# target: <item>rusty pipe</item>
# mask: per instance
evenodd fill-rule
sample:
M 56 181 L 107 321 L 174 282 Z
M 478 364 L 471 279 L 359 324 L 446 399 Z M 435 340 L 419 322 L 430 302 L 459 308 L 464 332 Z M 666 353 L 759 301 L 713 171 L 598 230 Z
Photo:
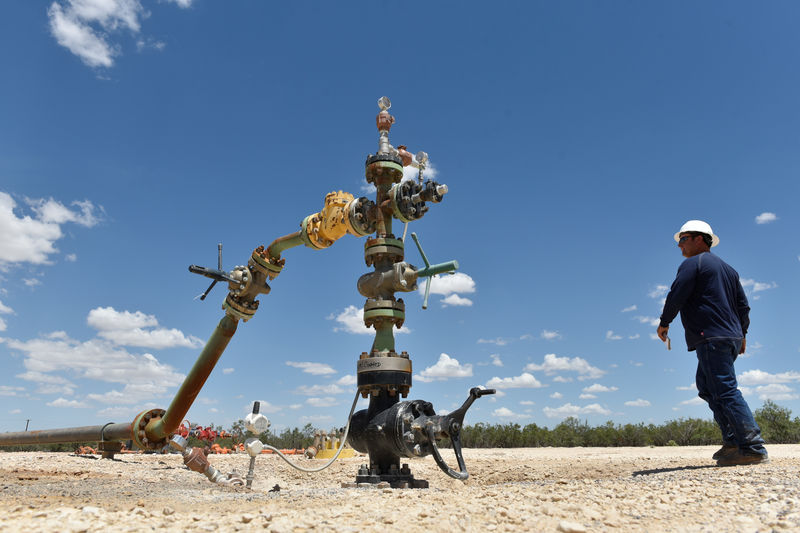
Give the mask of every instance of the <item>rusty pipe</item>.
M 147 425 L 145 430 L 148 440 L 155 442 L 164 440 L 178 428 L 237 329 L 238 320 L 226 314 L 219 323 L 162 418 L 154 418 Z
M 0 433 L 0 446 L 34 444 L 64 443 L 77 442 L 92 442 L 132 440 L 132 425 L 128 423 L 111 423 L 103 425 L 19 432 Z

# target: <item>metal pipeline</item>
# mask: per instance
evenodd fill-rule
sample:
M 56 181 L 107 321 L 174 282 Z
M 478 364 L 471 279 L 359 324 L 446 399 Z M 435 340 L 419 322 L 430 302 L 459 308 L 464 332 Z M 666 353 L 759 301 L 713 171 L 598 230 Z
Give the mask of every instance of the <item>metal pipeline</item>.
M 276 239 L 268 246 L 267 250 L 270 257 L 274 259 L 280 259 L 281 254 L 284 250 L 305 244 L 303 239 L 301 230 L 296 232 Z
M 145 428 L 145 432 L 149 441 L 161 441 L 169 437 L 178 428 L 228 344 L 237 329 L 238 320 L 226 314 L 221 320 L 184 381 L 163 417 L 152 419 Z
M 132 423 L 111 424 L 57 429 L 7 433 L 0 433 L 0 446 L 15 445 L 85 442 L 119 441 L 132 439 Z

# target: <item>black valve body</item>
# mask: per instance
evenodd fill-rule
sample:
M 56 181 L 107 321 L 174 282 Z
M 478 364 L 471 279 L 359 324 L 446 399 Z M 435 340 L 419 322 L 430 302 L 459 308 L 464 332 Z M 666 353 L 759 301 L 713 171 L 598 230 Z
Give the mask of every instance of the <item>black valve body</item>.
M 399 402 L 382 410 L 375 397 L 368 410 L 357 411 L 353 416 L 348 441 L 355 450 L 369 454 L 372 463 L 378 466 L 381 471 L 387 471 L 393 463 L 399 469 L 399 457 L 421 457 L 431 454 L 431 444 L 424 430 L 427 424 L 433 424 L 437 429 L 436 433 L 441 434 L 441 424 L 444 417 L 436 415 L 430 402 L 419 400 Z

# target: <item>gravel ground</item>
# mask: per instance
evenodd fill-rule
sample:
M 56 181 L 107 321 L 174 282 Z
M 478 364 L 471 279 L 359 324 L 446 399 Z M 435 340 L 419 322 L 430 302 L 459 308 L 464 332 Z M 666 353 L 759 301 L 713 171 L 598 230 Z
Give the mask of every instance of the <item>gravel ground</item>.
M 0 452 L 0 532 L 71 531 L 149 531 L 168 528 L 178 531 L 262 531 L 291 532 L 314 531 L 358 532 L 561 531 L 800 531 L 800 445 L 769 445 L 771 461 L 767 464 L 720 468 L 709 458 L 717 447 L 609 448 L 547 448 L 464 450 L 470 477 L 465 483 L 441 474 L 431 457 L 407 461 L 416 477 L 430 481 L 430 489 L 342 488 L 342 483 L 353 481 L 357 469 L 366 457 L 341 459 L 319 474 L 297 472 L 271 454 L 258 456 L 253 490 L 212 484 L 203 476 L 185 468 L 179 455 L 120 454 L 113 461 L 62 453 L 25 452 L 19 453 Z M 248 455 L 211 455 L 211 463 L 223 472 L 247 473 Z M 291 459 L 307 467 L 324 463 L 295 456 Z M 454 463 L 450 451 L 444 457 Z

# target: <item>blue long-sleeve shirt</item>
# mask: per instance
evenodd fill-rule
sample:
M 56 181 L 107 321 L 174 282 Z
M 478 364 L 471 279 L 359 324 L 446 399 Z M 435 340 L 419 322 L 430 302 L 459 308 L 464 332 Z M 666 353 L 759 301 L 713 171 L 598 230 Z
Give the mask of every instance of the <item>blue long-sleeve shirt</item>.
M 699 343 L 716 338 L 733 338 L 740 339 L 746 336 L 749 325 L 749 305 L 737 273 L 733 268 L 711 252 L 705 252 L 688 258 L 682 262 L 667 297 L 660 320 L 661 327 L 667 327 L 679 312 L 684 329 L 688 350 L 692 352 Z

